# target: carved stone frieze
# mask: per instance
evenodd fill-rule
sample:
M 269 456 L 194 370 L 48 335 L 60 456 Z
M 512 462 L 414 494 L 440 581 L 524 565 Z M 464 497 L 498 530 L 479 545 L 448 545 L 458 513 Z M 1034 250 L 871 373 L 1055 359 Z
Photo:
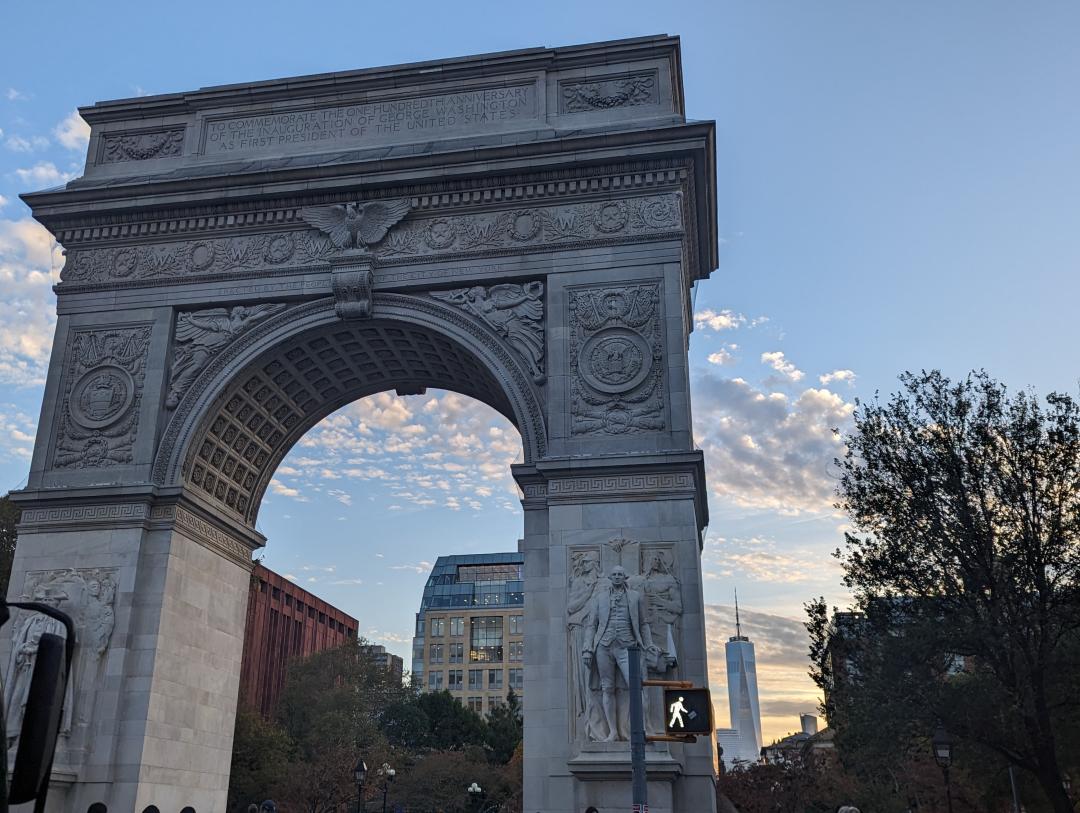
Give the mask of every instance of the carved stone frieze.
M 512 283 L 490 286 L 475 286 L 431 293 L 434 298 L 457 306 L 480 319 L 504 338 L 522 357 L 528 365 L 535 382 L 541 383 L 545 380 L 544 367 L 545 345 L 544 332 L 543 283 L 538 281 L 521 284 Z
M 45 508 L 28 508 L 23 510 L 19 519 L 20 530 L 35 529 L 41 526 L 66 525 L 79 525 L 93 523 L 139 522 L 147 518 L 149 509 L 146 503 L 114 503 L 106 504 L 52 506 Z
M 280 231 L 238 236 L 197 239 L 120 247 L 71 248 L 61 275 L 62 283 L 98 283 L 164 279 L 247 273 L 284 268 L 326 267 L 341 251 L 340 241 L 347 245 L 359 241 L 372 258 L 386 262 L 449 255 L 488 254 L 563 246 L 570 247 L 600 241 L 616 241 L 681 231 L 682 216 L 678 193 L 671 193 L 579 204 L 524 207 L 513 211 L 411 219 L 398 224 L 389 235 L 372 244 L 364 243 L 359 225 L 354 238 L 348 221 L 324 224 L 337 238 L 317 229 Z
M 309 207 L 302 209 L 300 214 L 304 221 L 326 234 L 339 249 L 364 248 L 379 243 L 395 225 L 401 221 L 410 210 L 410 202 L 406 199 L 375 201 Z
M 584 112 L 658 103 L 656 71 L 650 71 L 583 81 L 565 81 L 560 84 L 560 96 L 561 112 L 569 113 Z
M 129 134 L 124 133 L 108 134 L 104 136 L 100 163 L 104 164 L 131 161 L 137 161 L 181 156 L 183 150 L 184 128 L 180 127 L 160 131 Z
M 170 374 L 170 388 L 165 404 L 167 409 L 174 409 L 191 383 L 208 364 L 213 357 L 228 344 L 256 323 L 285 309 L 286 304 L 259 304 L 255 305 L 180 312 L 177 318 L 174 336 L 173 356 Z
M 160 505 L 152 507 L 150 519 L 155 522 L 171 522 L 173 526 L 181 530 L 197 542 L 244 566 L 250 567 L 252 563 L 251 556 L 252 548 L 242 541 L 183 507 L 176 505 Z
M 616 287 L 586 287 L 570 290 L 571 433 L 577 435 L 604 434 L 612 435 L 664 429 L 662 320 L 660 314 L 660 283 L 650 282 Z
M 55 468 L 99 468 L 133 462 L 132 452 L 137 432 L 151 326 L 142 325 L 133 327 L 76 330 L 69 344 L 65 362 L 66 372 L 53 459 Z

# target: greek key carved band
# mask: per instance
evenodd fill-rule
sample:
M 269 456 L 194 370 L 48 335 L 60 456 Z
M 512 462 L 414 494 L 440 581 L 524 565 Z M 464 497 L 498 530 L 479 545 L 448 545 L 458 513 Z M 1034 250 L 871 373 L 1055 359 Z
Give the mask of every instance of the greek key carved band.
M 695 475 L 691 472 L 662 473 L 550 479 L 547 484 L 547 494 L 550 499 L 614 497 L 676 492 L 692 494 L 695 488 Z
M 82 505 L 72 505 L 42 508 L 28 508 L 23 510 L 20 520 L 20 528 L 27 528 L 43 525 L 76 525 L 86 523 L 113 523 L 119 521 L 128 521 L 139 522 L 148 518 L 149 510 L 147 503 L 116 503 L 114 504 Z
M 248 568 L 252 567 L 251 553 L 254 548 L 180 506 L 168 505 L 154 507 L 151 511 L 151 521 L 170 522 L 193 540 L 237 563 Z

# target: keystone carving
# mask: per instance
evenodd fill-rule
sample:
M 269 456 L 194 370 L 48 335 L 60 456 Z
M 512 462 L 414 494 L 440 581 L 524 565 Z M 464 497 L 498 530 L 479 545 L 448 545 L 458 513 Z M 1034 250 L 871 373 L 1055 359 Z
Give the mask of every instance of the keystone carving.
M 543 383 L 545 379 L 544 368 L 545 345 L 543 315 L 543 282 L 536 281 L 523 284 L 502 284 L 488 287 L 476 286 L 441 292 L 431 292 L 433 297 L 461 308 L 480 319 L 504 338 L 526 360 L 535 383 Z
M 62 398 L 54 461 L 55 468 L 98 468 L 133 462 L 132 452 L 137 431 L 151 327 L 144 325 L 136 327 L 79 331 L 75 333 L 68 350 L 66 383 Z
M 181 312 L 178 316 L 175 329 L 173 357 L 170 375 L 170 389 L 165 403 L 167 409 L 174 409 L 190 385 L 216 354 L 234 339 L 256 323 L 283 310 L 287 306 L 283 304 L 261 304 L 252 306 L 240 306 Z
M 371 317 L 372 307 L 373 274 L 370 262 L 354 262 L 334 268 L 332 275 L 332 289 L 335 301 L 335 312 L 342 320 L 366 319 Z
M 571 353 L 571 434 L 621 434 L 665 429 L 662 382 L 663 378 L 661 323 L 659 315 L 659 282 L 609 288 L 585 288 L 572 291 L 570 295 Z
M 308 207 L 301 209 L 300 214 L 304 221 L 328 235 L 338 249 L 363 248 L 380 242 L 391 228 L 401 221 L 410 210 L 410 202 L 406 198 L 397 200 Z

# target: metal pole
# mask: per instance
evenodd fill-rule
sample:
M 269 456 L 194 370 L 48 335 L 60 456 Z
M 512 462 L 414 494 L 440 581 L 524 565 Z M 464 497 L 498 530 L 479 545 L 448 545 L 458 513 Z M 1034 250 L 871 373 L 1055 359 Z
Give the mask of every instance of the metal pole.
M 1008 769 L 1013 799 L 1013 809 L 1014 813 L 1021 813 L 1021 806 L 1019 794 L 1015 776 L 1015 770 L 1014 766 L 1011 762 Z
M 951 794 L 951 786 L 948 766 L 943 768 L 947 797 L 947 805 L 948 813 L 953 813 L 953 808 Z
M 382 813 L 386 813 L 387 800 L 388 786 L 389 786 L 387 782 L 384 782 L 383 789 L 383 796 Z
M 645 757 L 645 738 L 641 666 L 641 649 L 636 645 L 628 646 L 629 671 L 630 719 L 630 740 L 632 771 L 632 791 L 633 813 L 648 813 L 647 787 Z

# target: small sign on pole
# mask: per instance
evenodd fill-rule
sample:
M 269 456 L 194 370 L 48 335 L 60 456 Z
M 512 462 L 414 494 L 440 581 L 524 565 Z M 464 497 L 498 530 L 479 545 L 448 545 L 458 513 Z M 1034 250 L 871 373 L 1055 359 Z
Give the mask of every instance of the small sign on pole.
M 713 731 L 712 704 L 709 690 L 704 688 L 666 688 L 664 692 L 665 704 L 665 733 L 670 736 L 711 736 Z

